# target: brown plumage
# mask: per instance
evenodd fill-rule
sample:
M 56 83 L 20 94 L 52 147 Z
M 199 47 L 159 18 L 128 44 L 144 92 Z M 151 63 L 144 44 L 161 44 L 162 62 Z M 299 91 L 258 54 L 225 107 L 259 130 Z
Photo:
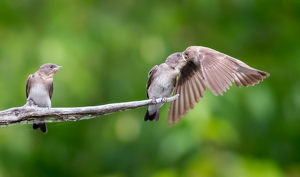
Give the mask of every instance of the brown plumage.
M 50 108 L 51 106 L 51 100 L 53 92 L 53 75 L 62 67 L 52 64 L 43 64 L 38 71 L 33 74 L 29 75 L 26 86 L 26 93 L 27 101 L 31 100 L 33 103 L 39 107 L 45 107 Z M 34 120 L 33 123 L 33 129 L 36 129 L 40 128 L 42 132 L 47 133 L 47 129 L 46 125 L 45 120 Z
M 270 75 L 266 72 L 255 69 L 236 59 L 227 55 L 206 47 L 196 46 L 190 46 L 183 53 L 183 55 L 187 61 L 186 65 L 181 70 L 173 95 L 180 94 L 179 98 L 171 103 L 168 118 L 168 124 L 175 124 L 182 119 L 183 116 L 187 114 L 189 110 L 194 108 L 194 104 L 199 102 L 200 98 L 204 97 L 204 92 L 209 88 L 215 96 L 224 92 L 231 86 L 233 81 L 239 87 L 242 85 L 247 86 L 257 84 Z
M 176 79 L 179 74 L 179 69 L 180 69 L 185 65 L 185 61 L 183 57 L 182 58 L 182 53 L 174 53 L 167 57 L 166 61 L 158 66 L 157 65 L 155 66 L 149 71 L 148 76 L 148 81 L 146 85 L 147 89 L 147 97 L 153 100 L 154 102 L 156 98 L 161 98 L 166 99 L 164 98 L 169 97 L 172 92 L 174 88 L 176 83 Z M 159 120 L 159 115 L 160 107 L 164 104 L 162 103 L 158 103 L 160 104 L 150 105 L 148 108 L 144 118 L 145 121 L 149 120 L 152 121 L 154 120 L 157 121 Z

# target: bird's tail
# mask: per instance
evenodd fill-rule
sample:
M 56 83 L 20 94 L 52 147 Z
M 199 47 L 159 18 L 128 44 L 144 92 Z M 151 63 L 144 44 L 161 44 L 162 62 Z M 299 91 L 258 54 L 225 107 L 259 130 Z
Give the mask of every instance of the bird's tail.
M 42 120 L 34 120 L 33 124 L 33 128 L 34 130 L 39 129 L 44 133 L 47 133 L 47 129 L 46 125 L 45 120 L 41 121 Z
M 149 113 L 148 108 L 145 116 L 144 119 L 144 121 L 150 120 L 151 121 L 155 120 L 156 121 L 160 120 L 159 119 L 159 110 L 155 112 L 151 115 Z

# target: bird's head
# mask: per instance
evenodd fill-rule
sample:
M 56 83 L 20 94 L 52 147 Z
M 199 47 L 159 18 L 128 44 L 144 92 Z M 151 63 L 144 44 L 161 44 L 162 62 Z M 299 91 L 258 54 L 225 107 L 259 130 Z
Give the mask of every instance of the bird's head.
M 179 69 L 181 69 L 184 65 L 185 67 L 186 62 L 183 56 L 182 57 L 182 53 L 178 52 L 176 53 L 174 53 L 167 57 L 166 61 L 165 62 L 166 64 L 172 68 Z
M 197 57 L 198 46 L 192 46 L 188 47 L 183 53 L 182 51 L 182 54 L 186 61 L 193 60 L 194 58 L 198 58 Z
M 51 77 L 59 70 L 63 67 L 62 66 L 58 66 L 54 64 L 48 63 L 46 64 L 45 64 L 41 66 L 40 67 L 39 71 L 45 75 Z

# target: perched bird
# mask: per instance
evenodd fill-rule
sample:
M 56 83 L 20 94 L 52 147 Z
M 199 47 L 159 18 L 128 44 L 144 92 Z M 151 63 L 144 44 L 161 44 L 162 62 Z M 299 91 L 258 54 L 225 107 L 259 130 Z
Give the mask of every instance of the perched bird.
M 180 94 L 179 98 L 171 103 L 170 106 L 168 118 L 168 124 L 175 124 L 182 119 L 182 116 L 186 115 L 190 109 L 194 109 L 194 103 L 198 103 L 200 98 L 204 97 L 204 92 L 209 88 L 216 97 L 218 94 L 222 95 L 222 92 L 226 92 L 226 89 L 229 89 L 233 81 L 239 87 L 242 85 L 247 86 L 257 84 L 265 78 L 269 76 L 269 74 L 263 71 L 258 70 L 251 67 L 241 61 L 212 49 L 206 47 L 196 46 L 190 46 L 182 54 L 186 60 L 186 65 L 181 69 L 176 86 L 175 87 L 174 94 Z
M 41 66 L 39 70 L 33 74 L 29 75 L 28 80 L 27 78 L 26 90 L 27 102 L 32 101 L 33 103 L 39 107 L 43 107 L 50 108 L 51 106 L 51 101 L 53 90 L 53 76 L 56 72 L 62 68 L 61 66 L 58 66 L 54 64 L 45 64 Z M 46 125 L 45 120 L 34 120 L 33 123 L 33 129 L 37 129 L 40 128 L 43 133 L 47 133 L 47 129 Z
M 155 66 L 149 71 L 148 76 L 149 77 L 148 81 L 146 85 L 147 89 L 147 98 L 152 99 L 153 103 L 156 103 L 156 98 L 163 98 L 162 102 L 165 102 L 167 97 L 169 97 L 172 92 L 174 88 L 176 83 L 176 79 L 179 74 L 179 69 L 183 67 L 186 63 L 184 57 L 183 59 L 182 53 L 174 53 L 167 57 L 166 61 L 158 66 L 157 65 Z M 160 107 L 165 103 L 158 103 L 160 104 L 150 105 L 148 108 L 146 114 L 144 118 L 145 121 L 149 120 L 151 121 L 155 120 L 158 121 L 159 119 L 159 113 Z

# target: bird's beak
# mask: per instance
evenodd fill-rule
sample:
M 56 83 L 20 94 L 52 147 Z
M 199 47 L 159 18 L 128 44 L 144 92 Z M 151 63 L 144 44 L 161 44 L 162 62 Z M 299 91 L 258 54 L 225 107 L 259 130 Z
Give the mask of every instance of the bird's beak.
M 186 61 L 185 57 L 184 56 L 184 50 L 181 54 L 184 61 Z
M 62 66 L 58 66 L 59 70 L 62 69 Z

